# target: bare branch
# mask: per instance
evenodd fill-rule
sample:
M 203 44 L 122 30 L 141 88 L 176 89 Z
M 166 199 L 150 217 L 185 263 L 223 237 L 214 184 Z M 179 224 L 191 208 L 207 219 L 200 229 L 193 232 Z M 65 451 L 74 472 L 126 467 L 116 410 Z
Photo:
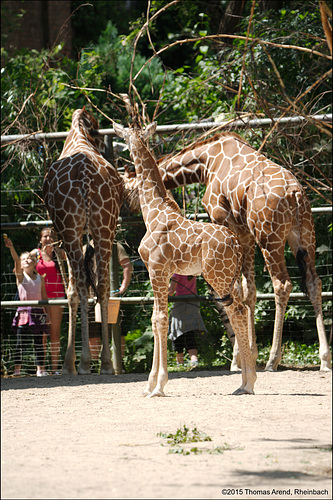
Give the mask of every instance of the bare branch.
M 198 41 L 205 40 L 223 38 L 229 38 L 243 40 L 247 40 L 255 44 L 267 45 L 280 48 L 287 49 L 292 49 L 301 51 L 316 55 L 327 59 L 332 61 L 332 56 L 327 55 L 312 49 L 309 49 L 305 47 L 301 47 L 293 45 L 284 44 L 280 44 L 272 42 L 261 40 L 257 38 L 243 37 L 245 36 L 226 34 L 218 34 L 216 35 L 207 35 L 200 37 L 194 37 L 194 38 L 178 40 L 174 42 L 163 47 L 151 56 L 145 63 L 137 73 L 133 79 L 135 81 L 141 73 L 146 66 L 151 62 L 153 58 L 159 55 L 169 49 L 177 45 L 181 45 L 185 43 L 194 43 Z

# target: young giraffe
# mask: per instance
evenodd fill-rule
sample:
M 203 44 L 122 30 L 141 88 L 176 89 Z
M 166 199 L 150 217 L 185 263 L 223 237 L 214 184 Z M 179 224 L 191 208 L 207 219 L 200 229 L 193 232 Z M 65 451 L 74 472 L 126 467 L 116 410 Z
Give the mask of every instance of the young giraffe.
M 245 303 L 248 307 L 249 337 L 255 339 L 254 312 L 256 300 L 256 291 L 254 273 L 255 242 L 260 247 L 274 287 L 276 310 L 272 348 L 266 370 L 275 372 L 281 359 L 281 347 L 284 316 L 292 286 L 285 262 L 284 251 L 287 240 L 298 263 L 303 279 L 303 289 L 307 292 L 315 311 L 320 348 L 321 370 L 330 370 L 331 356 L 324 328 L 321 295 L 321 281 L 315 270 L 315 232 L 310 203 L 301 186 L 292 173 L 274 163 L 248 145 L 240 136 L 234 133 L 221 133 L 210 139 L 190 146 L 171 158 L 162 158 L 158 164 L 165 186 L 169 189 L 197 182 L 206 185 L 206 190 L 202 203 L 213 222 L 225 225 L 237 234 L 243 246 L 243 291 Z M 234 347 L 232 367 L 237 367 L 237 341 Z M 255 353 L 256 346 L 252 345 Z
M 88 285 L 86 268 L 87 256 L 83 256 L 83 233 L 91 236 L 94 242 L 97 267 L 97 294 L 101 307 L 102 331 L 101 374 L 112 374 L 113 370 L 108 336 L 107 311 L 110 286 L 109 281 L 109 265 L 118 216 L 123 197 L 123 182 L 116 170 L 104 159 L 100 152 L 104 146 L 103 140 L 98 136 L 92 137 L 91 132 L 98 129 L 98 122 L 83 108 L 73 112 L 71 129 L 66 139 L 61 155 L 57 161 L 52 164 L 44 179 L 43 190 L 44 200 L 50 216 L 53 221 L 58 237 L 62 239 L 69 263 L 69 285 L 68 289 L 69 311 L 69 327 L 68 344 L 64 364 L 62 370 L 62 374 L 75 374 L 75 338 L 76 318 L 79 302 L 81 302 L 81 318 L 82 352 L 78 372 L 82 374 L 90 373 L 90 363 L 91 359 L 88 336 Z
M 143 142 L 156 130 L 156 121 L 143 132 L 137 127 L 126 129 L 114 122 L 114 131 L 126 141 L 135 164 L 142 213 L 146 228 L 146 233 L 139 246 L 139 253 L 148 270 L 154 294 L 154 303 L 152 319 L 152 325 L 154 336 L 154 351 L 152 367 L 144 394 L 150 397 L 164 396 L 164 387 L 168 380 L 167 367 L 168 299 L 168 289 L 171 276 L 175 273 L 186 275 L 197 275 L 201 274 L 228 306 L 228 315 L 238 340 L 242 370 L 242 386 L 233 394 L 253 394 L 254 383 L 256 379 L 255 362 L 252 358 L 248 337 L 246 310 L 242 302 L 240 293 L 234 285 L 240 272 L 242 259 L 242 250 L 237 237 L 225 227 L 219 225 L 189 221 L 183 217 L 177 204 L 168 196 L 157 167 L 156 161 Z

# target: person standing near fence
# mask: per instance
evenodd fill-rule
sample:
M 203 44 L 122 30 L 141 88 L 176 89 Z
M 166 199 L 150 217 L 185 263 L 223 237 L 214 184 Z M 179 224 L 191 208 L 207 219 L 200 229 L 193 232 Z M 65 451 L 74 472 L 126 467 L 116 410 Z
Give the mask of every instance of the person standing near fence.
M 173 343 L 173 347 L 176 352 L 176 357 L 177 365 L 180 366 L 184 364 L 184 350 L 188 351 L 190 358 L 190 368 L 192 369 L 198 366 L 198 353 L 195 335 L 198 334 L 207 333 L 200 311 L 200 303 L 188 302 L 175 302 L 170 313 L 169 324 L 169 337 Z M 172 277 L 168 292 L 168 296 L 172 296 L 175 292 L 175 296 L 188 295 L 197 295 L 196 282 L 196 276 L 183 276 L 175 273 Z
M 37 372 L 37 377 L 43 376 L 48 374 L 45 370 L 43 336 L 48 329 L 47 323 L 48 319 L 44 308 L 38 307 L 23 306 L 18 308 L 13 320 L 12 328 L 17 333 L 17 340 L 14 357 L 15 363 L 14 375 L 20 377 L 23 358 L 23 352 L 29 345 L 30 334 L 32 331 L 36 358 Z M 11 241 L 5 234 L 4 239 L 5 245 L 10 251 L 14 261 L 14 272 L 18 289 L 19 299 L 23 301 L 32 300 L 47 300 L 47 297 L 44 277 L 37 273 L 36 268 L 37 260 L 36 256 L 28 252 L 23 252 L 19 257 Z
M 48 299 L 65 299 L 65 291 L 59 266 L 54 248 L 54 240 L 51 228 L 43 228 L 40 233 L 40 241 L 36 249 L 31 252 L 37 256 L 37 264 L 36 269 L 38 273 L 45 276 L 45 281 L 46 291 Z M 49 306 L 50 328 L 49 333 L 50 337 L 52 372 L 57 375 L 59 375 L 58 367 L 59 363 L 61 326 L 63 313 L 63 306 Z M 61 249 L 61 256 L 65 259 L 65 252 Z

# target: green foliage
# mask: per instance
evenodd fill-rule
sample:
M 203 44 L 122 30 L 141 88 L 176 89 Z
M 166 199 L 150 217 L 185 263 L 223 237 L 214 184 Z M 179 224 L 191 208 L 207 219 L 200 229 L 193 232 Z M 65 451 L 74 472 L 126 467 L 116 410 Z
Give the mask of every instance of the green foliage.
M 308 366 L 313 366 L 318 363 L 319 355 L 319 344 L 309 345 L 292 342 L 287 342 L 283 347 L 282 355 L 282 359 L 281 363 L 286 365 L 301 366 L 305 367 Z
M 184 424 L 182 429 L 177 429 L 176 433 L 158 433 L 157 435 L 166 439 L 168 444 L 172 445 L 177 445 L 181 443 L 197 442 L 208 441 L 212 441 L 211 437 L 206 434 L 201 432 L 195 427 L 194 427 L 192 431 L 187 427 Z
M 213 448 L 201 447 L 196 446 L 192 447 L 186 446 L 190 443 L 205 442 L 211 442 L 212 438 L 205 433 L 200 432 L 195 426 L 192 431 L 184 424 L 183 427 L 178 429 L 175 433 L 158 433 L 157 436 L 167 439 L 167 444 L 171 445 L 168 454 L 174 454 L 189 455 L 192 453 L 196 455 L 204 453 L 215 454 L 223 454 L 227 450 L 231 450 L 232 447 L 226 443 L 222 445 Z
M 95 86 L 96 88 L 111 87 L 112 92 L 117 93 L 121 93 L 128 92 L 130 75 L 133 55 L 133 51 L 128 39 L 123 36 L 118 36 L 118 31 L 111 21 L 108 21 L 106 28 L 101 34 L 96 45 L 82 51 L 80 66 L 84 71 L 85 80 L 81 82 L 85 86 Z M 147 64 L 135 83 L 137 89 L 143 101 L 147 103 L 158 98 L 160 88 L 163 84 L 164 74 L 160 60 L 155 58 L 148 64 Z M 147 60 L 143 55 L 137 53 L 134 60 L 133 71 L 133 77 L 144 66 Z M 111 100 L 106 108 L 110 114 L 114 118 L 116 111 Z M 154 107 L 148 105 L 148 115 L 153 116 Z M 99 106 L 103 109 L 103 103 L 99 102 Z
M 305 368 L 318 365 L 319 359 L 319 347 L 318 343 L 312 344 L 307 344 L 300 342 L 288 341 L 282 345 L 282 356 L 281 365 L 288 366 L 293 366 Z M 257 361 L 258 365 L 265 365 L 269 359 L 271 344 L 264 345 L 258 344 L 258 357 Z
M 90 0 L 86 5 L 82 5 L 82 0 L 75 0 L 71 2 L 73 12 L 76 8 L 80 7 L 72 18 L 72 23 L 74 31 L 74 36 L 73 45 L 75 51 L 80 52 L 83 47 L 87 47 L 98 42 L 99 35 L 106 27 L 108 20 L 112 20 L 121 35 L 126 34 L 131 28 L 131 24 L 135 18 L 140 17 L 142 13 L 146 11 L 147 6 L 147 2 L 141 0 L 129 3 L 122 1 L 117 2 L 108 0 Z
M 311 53 L 259 44 L 236 40 L 230 44 L 213 42 L 204 39 L 169 49 L 146 65 L 135 84 L 151 118 L 156 110 L 159 124 L 187 122 L 204 119 L 226 120 L 244 112 L 259 116 L 279 116 L 288 108 L 288 115 L 331 112 L 331 76 L 316 85 L 316 81 L 330 68 L 331 61 Z M 10 134 L 60 131 L 69 130 L 73 111 L 87 103 L 87 98 L 108 116 L 124 121 L 126 117 L 118 102 L 105 91 L 110 87 L 115 93 L 128 91 L 133 52 L 133 40 L 145 22 L 146 2 L 134 2 L 130 14 L 124 2 L 92 1 L 85 7 L 78 1 L 73 2 L 73 9 L 80 6 L 72 19 L 75 32 L 75 47 L 79 55 L 78 60 L 63 56 L 61 43 L 50 50 L 21 50 L 10 56 L 2 48 L 1 91 L 2 133 Z M 11 222 L 47 217 L 41 197 L 42 180 L 49 166 L 59 155 L 63 144 L 46 142 L 34 143 L 25 141 L 4 148 L 1 159 L 2 183 L 3 222 Z M 329 183 L 331 179 L 331 142 L 315 125 L 303 127 L 278 128 L 267 140 L 264 151 L 267 156 L 294 171 L 311 197 L 312 206 L 322 205 L 324 195 L 330 204 Z M 324 41 L 318 3 L 288 1 L 280 11 L 261 12 L 255 9 L 249 36 L 260 40 L 309 48 L 329 54 Z M 158 49 L 179 39 L 198 37 L 216 33 L 226 2 L 203 3 L 199 0 L 188 2 L 180 2 L 163 13 L 149 28 L 154 47 Z M 124 313 L 129 319 L 125 365 L 128 371 L 148 371 L 151 365 L 153 342 L 149 307 L 142 315 L 142 308 L 125 305 Z M 212 303 L 200 305 L 209 334 L 198 339 L 201 367 L 222 366 L 229 363 L 233 353 L 218 314 Z M 310 358 L 302 346 L 308 339 L 304 333 L 309 323 L 307 304 L 289 303 L 284 333 L 296 347 L 292 348 L 288 345 L 286 362 L 291 363 L 293 353 L 301 364 Z M 325 291 L 332 290 L 331 259 L 331 242 L 332 226 L 330 216 L 319 216 L 315 220 L 317 242 L 316 263 Z M 261 361 L 267 360 L 269 349 L 265 344 L 272 338 L 273 302 L 261 302 L 256 305 L 256 327 L 259 341 L 265 343 L 259 354 Z M 144 66 L 153 52 L 145 32 L 139 41 L 134 59 L 133 76 Z M 264 267 L 262 255 L 257 251 L 255 269 L 257 289 L 261 292 L 273 292 L 272 283 Z M 201 211 L 201 202 L 205 186 L 190 186 L 185 189 L 186 212 Z M 144 233 L 143 229 L 130 226 L 123 233 L 132 248 L 136 248 Z M 188 142 L 190 137 L 180 134 L 171 141 L 161 141 L 166 152 L 178 150 Z M 267 131 L 249 130 L 241 133 L 255 148 L 260 147 Z M 299 275 L 293 255 L 288 250 L 286 258 L 295 291 L 299 291 Z M 146 272 L 142 271 L 143 283 L 136 286 L 137 293 L 149 296 L 153 294 Z M 37 231 L 30 231 L 23 238 L 25 248 L 34 248 L 38 237 Z M 332 301 L 323 303 L 326 325 L 331 326 Z M 248 31 L 249 19 L 247 10 L 237 32 L 244 36 Z M 152 1 L 151 15 L 165 5 L 164 0 Z M 11 272 L 12 260 L 4 258 L 1 264 L 2 271 Z M 13 233 L 14 245 L 21 249 L 22 233 Z M 198 280 L 198 294 L 204 295 L 208 292 L 203 280 Z M 175 193 L 178 204 L 183 208 L 183 191 L 180 187 Z M 168 363 L 175 364 L 175 354 L 169 348 Z M 102 117 L 101 126 L 110 126 L 110 122 Z M 299 95 L 311 88 L 310 92 L 296 102 Z M 318 362 L 318 355 L 313 353 L 313 361 Z M 11 29 L 17 29 L 15 18 Z M 155 107 L 161 95 L 160 108 Z M 313 337 L 317 334 L 312 325 Z M 85 87 L 84 91 L 73 87 Z
M 151 369 L 153 352 L 154 338 L 150 324 L 145 331 L 137 330 L 127 333 L 125 338 L 126 344 L 125 355 L 123 359 L 124 365 L 127 372 L 138 373 L 148 372 Z

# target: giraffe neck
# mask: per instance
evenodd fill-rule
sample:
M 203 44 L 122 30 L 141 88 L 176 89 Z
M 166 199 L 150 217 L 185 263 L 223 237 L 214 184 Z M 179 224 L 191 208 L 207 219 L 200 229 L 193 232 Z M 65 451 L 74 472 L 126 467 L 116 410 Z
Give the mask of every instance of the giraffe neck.
M 162 177 L 164 183 L 167 189 L 172 189 L 176 187 L 193 183 L 197 183 L 208 185 L 211 181 L 211 177 L 218 171 L 227 174 L 230 170 L 230 168 L 235 166 L 242 168 L 248 162 L 247 158 L 253 159 L 254 155 L 257 155 L 259 159 L 258 153 L 239 136 L 234 133 L 221 133 L 196 145 L 190 146 L 171 158 L 162 158 L 158 164 Z
M 159 170 L 161 174 L 163 182 L 167 189 L 173 189 L 180 186 L 195 183 L 206 184 L 208 174 L 207 170 L 209 166 L 209 156 L 204 152 L 200 153 L 195 150 L 179 154 L 170 159 L 162 158 L 158 163 Z
M 131 142 L 131 151 L 135 166 L 136 171 L 141 208 L 144 221 L 149 223 L 153 209 L 159 207 L 167 202 L 168 196 L 155 160 L 150 152 L 140 139 L 137 138 Z
M 82 148 L 91 149 L 95 152 L 100 153 L 100 151 L 97 145 L 96 140 L 92 137 L 90 132 L 87 128 L 83 122 L 83 119 L 80 113 L 76 112 L 76 113 L 73 117 L 72 126 L 70 131 L 67 137 L 64 145 L 63 150 L 59 159 L 69 156 L 77 152 L 81 152 Z

